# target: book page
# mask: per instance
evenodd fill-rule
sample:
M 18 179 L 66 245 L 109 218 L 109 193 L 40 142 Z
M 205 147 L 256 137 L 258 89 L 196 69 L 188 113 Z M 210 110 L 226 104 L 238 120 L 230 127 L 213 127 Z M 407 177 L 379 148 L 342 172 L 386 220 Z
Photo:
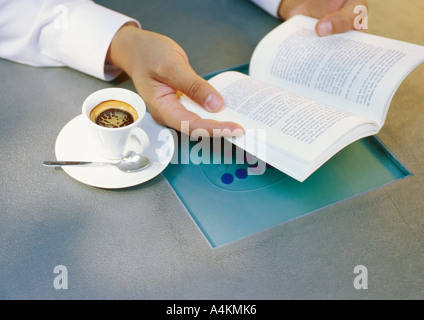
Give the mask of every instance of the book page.
M 412 69 L 424 60 L 424 47 L 371 35 L 356 31 L 350 31 L 343 34 L 324 37 L 318 37 L 315 33 L 315 25 L 317 20 L 302 16 L 296 16 L 281 25 L 269 33 L 260 43 L 253 54 L 250 66 L 250 75 L 255 78 L 272 83 L 287 90 L 315 99 L 337 108 L 354 113 L 373 120 L 383 126 L 388 108 L 395 91 L 402 81 Z
M 290 154 L 300 161 L 308 162 L 312 160 L 354 129 L 371 122 L 363 118 L 287 91 L 237 72 L 226 72 L 216 76 L 208 81 L 224 96 L 225 109 L 217 113 L 209 113 L 202 108 L 183 103 L 187 108 L 205 118 L 217 120 L 233 121 L 242 125 L 245 130 L 267 130 L 265 143 L 285 153 Z M 374 125 L 376 131 L 378 126 Z M 254 154 L 251 150 L 246 150 Z

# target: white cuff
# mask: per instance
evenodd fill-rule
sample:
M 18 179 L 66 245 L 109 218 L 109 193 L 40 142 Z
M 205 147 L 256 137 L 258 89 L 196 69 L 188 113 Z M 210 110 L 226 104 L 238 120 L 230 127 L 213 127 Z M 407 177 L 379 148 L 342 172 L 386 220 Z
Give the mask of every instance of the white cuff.
M 278 11 L 280 4 L 282 0 L 250 0 L 275 17 L 279 17 L 278 15 Z
M 122 71 L 115 67 L 105 64 L 106 55 L 112 40 L 117 31 L 126 23 L 130 21 L 138 22 L 124 15 L 89 1 L 83 3 L 76 1 L 75 5 L 71 2 L 55 7 L 56 19 L 51 23 L 45 26 L 41 32 L 39 43 L 41 53 L 67 66 L 98 78 L 109 81 L 119 75 Z

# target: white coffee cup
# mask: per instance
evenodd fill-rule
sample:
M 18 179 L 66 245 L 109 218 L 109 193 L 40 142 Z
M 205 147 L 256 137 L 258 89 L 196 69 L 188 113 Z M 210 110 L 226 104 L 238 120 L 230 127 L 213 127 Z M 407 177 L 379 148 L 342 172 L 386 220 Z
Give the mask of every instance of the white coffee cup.
M 106 88 L 95 92 L 88 96 L 82 106 L 82 114 L 87 127 L 98 153 L 104 157 L 110 159 L 121 159 L 132 151 L 142 154 L 150 145 L 150 141 L 146 133 L 141 127 L 142 120 L 146 112 L 146 107 L 142 98 L 134 92 L 123 88 Z M 115 100 L 124 102 L 130 105 L 136 110 L 138 117 L 134 122 L 126 126 L 116 128 L 104 127 L 97 124 L 90 119 L 90 113 L 96 106 L 103 102 L 110 100 Z

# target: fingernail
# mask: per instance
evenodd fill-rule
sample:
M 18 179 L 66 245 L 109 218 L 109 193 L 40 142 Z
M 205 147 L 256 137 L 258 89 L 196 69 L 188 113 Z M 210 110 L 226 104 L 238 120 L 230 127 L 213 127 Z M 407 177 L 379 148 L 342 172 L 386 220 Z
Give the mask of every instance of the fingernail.
M 222 105 L 222 101 L 217 95 L 212 93 L 207 98 L 205 104 L 206 109 L 210 111 L 217 111 L 221 106 Z
M 238 129 L 232 130 L 232 136 L 235 137 L 239 137 L 244 135 L 244 130 L 243 130 L 239 128 L 236 128 Z
M 244 129 L 238 126 L 234 125 L 229 125 L 227 129 L 224 130 L 224 132 L 229 133 L 224 135 L 224 136 L 231 137 L 239 137 L 244 135 Z
M 332 32 L 333 28 L 331 22 L 327 20 L 327 21 L 320 22 L 317 27 L 317 32 L 319 36 L 326 36 L 332 34 Z
M 216 137 L 225 137 L 232 138 L 239 137 L 244 135 L 244 129 L 236 125 L 229 124 L 222 128 L 217 129 L 213 129 L 213 136 Z

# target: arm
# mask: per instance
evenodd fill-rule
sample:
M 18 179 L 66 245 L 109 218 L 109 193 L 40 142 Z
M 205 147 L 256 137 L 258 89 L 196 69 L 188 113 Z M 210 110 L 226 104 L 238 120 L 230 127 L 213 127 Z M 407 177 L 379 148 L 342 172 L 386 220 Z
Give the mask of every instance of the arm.
M 259 6 L 270 14 L 274 16 L 275 17 L 279 17 L 279 12 L 278 12 L 280 5 L 281 2 L 282 4 L 282 0 L 250 0 L 254 3 Z
M 96 4 L 88 0 L 43 0 L 39 1 L 27 0 L 0 0 L 0 57 L 17 62 L 34 66 L 68 66 L 72 68 L 104 80 L 111 80 L 122 71 L 117 68 L 105 64 L 106 53 L 114 35 L 126 22 L 133 21 L 137 24 L 133 19 Z
M 211 136 L 215 128 L 225 135 L 242 132 L 242 128 L 234 123 L 205 120 L 187 110 L 179 103 L 179 90 L 210 111 L 217 112 L 223 105 L 223 98 L 215 89 L 193 71 L 189 64 L 185 52 L 171 39 L 155 33 L 141 30 L 138 22 L 128 17 L 87 0 L 42 0 L 38 1 L 28 0 L 0 0 L 0 57 L 33 66 L 67 66 L 104 80 L 112 80 L 124 70 L 132 79 L 137 90 L 145 101 L 153 118 L 159 122 L 181 131 L 181 121 L 189 121 L 190 131 L 199 128 L 206 129 Z

